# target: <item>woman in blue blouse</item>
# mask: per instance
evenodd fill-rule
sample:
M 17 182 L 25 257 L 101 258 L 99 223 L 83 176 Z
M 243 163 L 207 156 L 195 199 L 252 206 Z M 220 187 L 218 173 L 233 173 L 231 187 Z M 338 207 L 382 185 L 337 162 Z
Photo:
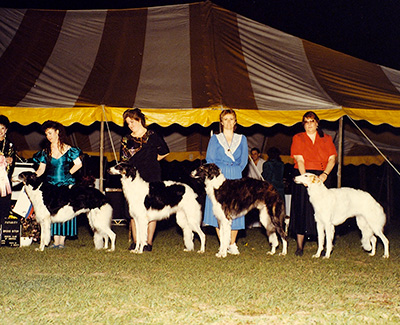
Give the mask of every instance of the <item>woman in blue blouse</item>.
M 207 163 L 215 163 L 221 170 L 224 176 L 228 179 L 238 179 L 242 178 L 242 172 L 246 166 L 248 161 L 248 148 L 246 136 L 235 133 L 237 120 L 235 111 L 231 109 L 226 109 L 221 112 L 220 117 L 220 125 L 222 132 L 211 137 L 207 148 L 206 159 Z M 240 253 L 236 244 L 237 231 L 245 228 L 245 217 L 242 216 L 233 220 L 232 224 L 231 239 L 230 245 L 227 252 L 233 255 L 237 255 Z M 218 222 L 212 211 L 212 204 L 208 196 L 206 199 L 203 223 L 215 227 L 219 238 L 219 227 Z
M 36 173 L 39 177 L 45 173 L 46 181 L 56 186 L 69 185 L 75 184 L 75 179 L 73 174 L 82 167 L 82 161 L 80 160 L 81 150 L 71 146 L 65 142 L 67 137 L 65 129 L 62 124 L 54 121 L 47 121 L 42 124 L 42 129 L 46 135 L 47 143 L 45 148 L 34 155 L 33 159 L 39 166 Z M 54 238 L 54 244 L 49 247 L 54 248 L 64 248 L 66 235 L 71 237 L 77 235 L 77 226 L 76 217 L 64 223 L 53 223 L 51 229 L 51 234 Z

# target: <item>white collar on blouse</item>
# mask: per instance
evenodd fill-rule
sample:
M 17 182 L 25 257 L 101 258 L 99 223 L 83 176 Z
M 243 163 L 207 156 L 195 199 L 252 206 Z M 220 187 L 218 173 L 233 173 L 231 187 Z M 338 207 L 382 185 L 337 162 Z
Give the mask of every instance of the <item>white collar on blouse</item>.
M 240 144 L 242 135 L 241 135 L 234 133 L 232 139 L 231 145 L 229 146 L 227 141 L 223 133 L 222 132 L 216 135 L 217 139 L 220 144 L 224 149 L 225 154 L 234 161 L 235 161 L 233 154 L 239 146 Z

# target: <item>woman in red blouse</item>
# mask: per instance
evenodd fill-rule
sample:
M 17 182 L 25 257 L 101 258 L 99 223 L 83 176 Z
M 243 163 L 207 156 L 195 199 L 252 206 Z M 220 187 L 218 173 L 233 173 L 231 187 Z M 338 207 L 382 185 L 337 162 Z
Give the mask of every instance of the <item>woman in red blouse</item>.
M 302 174 L 309 172 L 316 174 L 328 188 L 330 184 L 330 174 L 335 165 L 337 152 L 331 137 L 318 128 L 319 118 L 314 112 L 310 111 L 303 115 L 302 123 L 305 131 L 297 134 L 292 138 L 291 154 L 295 162 L 295 173 Z M 310 202 L 306 187 L 301 184 L 294 184 L 291 205 L 290 223 L 289 230 L 292 235 L 296 235 L 297 245 L 297 249 L 295 254 L 302 257 L 305 238 L 315 238 L 317 234 L 313 208 Z

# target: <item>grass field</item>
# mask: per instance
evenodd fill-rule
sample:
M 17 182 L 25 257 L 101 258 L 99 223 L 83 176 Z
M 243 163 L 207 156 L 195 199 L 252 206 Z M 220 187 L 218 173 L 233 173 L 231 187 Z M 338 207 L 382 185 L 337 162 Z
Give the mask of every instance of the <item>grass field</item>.
M 247 230 L 245 235 L 237 240 L 241 255 L 219 259 L 215 257 L 219 243 L 212 232 L 207 232 L 206 253 L 202 255 L 192 252 L 184 252 L 181 233 L 173 226 L 160 228 L 155 239 L 153 252 L 136 255 L 128 252 L 127 228 L 119 226 L 113 228 L 117 234 L 117 249 L 112 253 L 94 250 L 90 231 L 84 226 L 80 226 L 78 239 L 66 242 L 66 249 L 47 249 L 43 252 L 36 252 L 37 243 L 25 248 L 0 247 L 0 320 L 2 324 L 189 324 L 389 324 L 400 323 L 400 298 L 399 277 L 400 271 L 399 248 L 400 237 L 398 227 L 390 227 L 388 237 L 391 242 L 391 255 L 389 259 L 382 259 L 383 247 L 379 241 L 376 257 L 371 257 L 361 249 L 358 231 L 351 231 L 337 238 L 331 260 L 311 259 L 316 250 L 316 242 L 307 243 L 303 257 L 294 257 L 295 241 L 290 239 L 288 256 L 270 256 L 265 253 L 270 249 L 262 229 Z M 196 248 L 200 247 L 197 239 Z

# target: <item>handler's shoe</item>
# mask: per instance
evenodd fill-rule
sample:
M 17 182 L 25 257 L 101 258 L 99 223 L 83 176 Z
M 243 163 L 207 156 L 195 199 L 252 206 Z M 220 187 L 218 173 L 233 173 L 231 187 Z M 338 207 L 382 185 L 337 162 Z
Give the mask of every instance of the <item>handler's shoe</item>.
M 134 242 L 132 242 L 129 247 L 128 249 L 129 251 L 133 251 L 135 249 L 136 245 L 136 243 Z
M 240 253 L 236 244 L 236 243 L 229 245 L 227 250 L 227 254 L 228 253 L 232 255 L 239 255 Z
M 146 251 L 151 252 L 152 250 L 152 245 L 148 244 L 147 244 L 143 247 L 143 251 Z

